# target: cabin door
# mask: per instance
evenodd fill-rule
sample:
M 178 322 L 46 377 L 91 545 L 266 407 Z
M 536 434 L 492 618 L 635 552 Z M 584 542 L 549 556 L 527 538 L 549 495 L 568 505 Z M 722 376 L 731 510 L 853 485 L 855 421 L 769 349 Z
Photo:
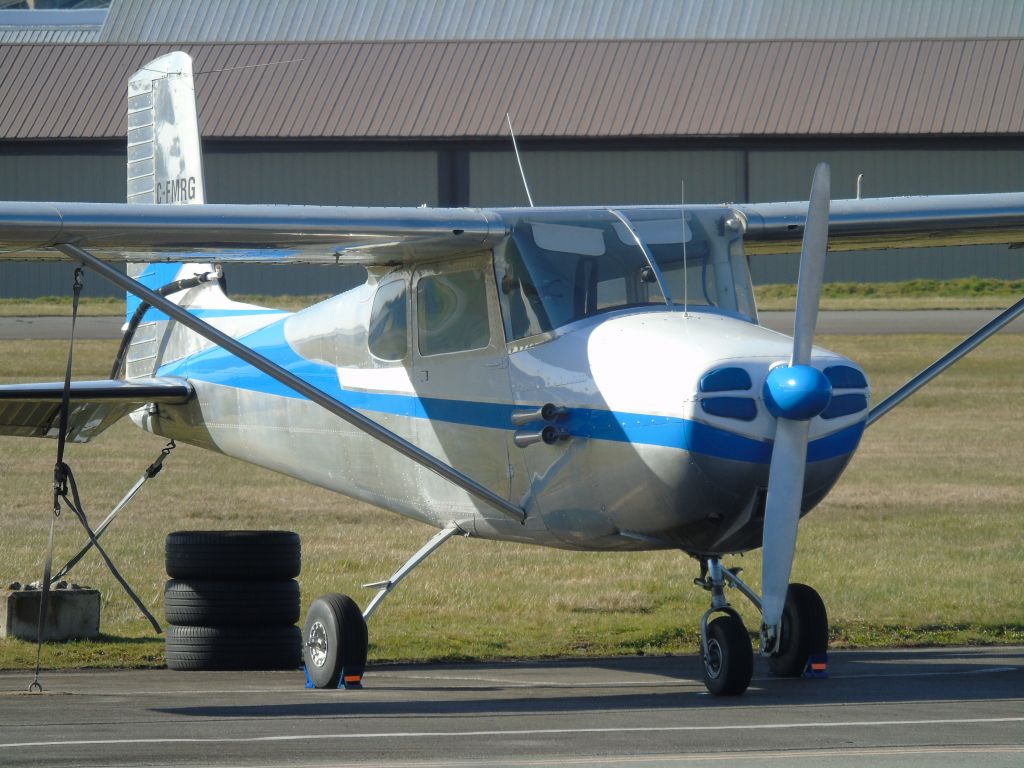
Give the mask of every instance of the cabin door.
M 418 445 L 506 499 L 510 495 L 512 475 L 509 453 L 511 394 L 503 330 L 499 312 L 491 258 L 489 254 L 418 268 L 413 277 L 413 313 L 415 330 L 413 348 L 413 383 L 424 412 L 418 423 Z M 487 507 L 480 510 L 485 519 L 504 518 L 503 514 Z M 450 486 L 441 492 L 452 494 L 453 502 L 464 494 Z

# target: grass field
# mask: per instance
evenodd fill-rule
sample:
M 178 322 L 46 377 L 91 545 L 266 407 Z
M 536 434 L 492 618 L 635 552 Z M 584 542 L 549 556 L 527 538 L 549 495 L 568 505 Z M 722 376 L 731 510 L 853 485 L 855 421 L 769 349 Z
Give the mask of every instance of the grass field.
M 820 306 L 827 310 L 1001 309 L 1024 295 L 1024 280 L 1004 280 L 972 277 L 947 280 L 918 280 L 884 283 L 825 283 Z M 0 316 L 70 315 L 70 297 L 41 297 L 33 299 L 0 299 Z M 796 284 L 755 285 L 757 305 L 761 310 L 791 310 L 795 308 Z M 240 301 L 292 311 L 298 310 L 324 299 L 328 296 L 285 296 L 239 295 L 232 297 Z M 86 315 L 121 315 L 124 311 L 124 301 L 117 298 L 83 298 L 79 311 Z
M 819 588 L 829 608 L 834 646 L 857 646 L 1024 642 L 1024 479 L 1020 471 L 1024 455 L 1024 346 L 1019 335 L 998 336 L 869 430 L 854 461 L 835 491 L 802 524 L 794 578 Z M 371 661 L 694 652 L 706 595 L 691 584 L 697 564 L 679 553 L 570 553 L 518 545 L 459 539 L 446 545 L 397 589 L 371 621 Z M 358 585 L 386 577 L 433 533 L 425 525 L 184 444 L 104 538 L 109 553 L 146 603 L 162 618 L 163 538 L 170 530 L 209 528 L 289 528 L 303 536 L 303 605 L 322 592 L 345 590 L 364 605 L 372 593 Z M 40 578 L 48 528 L 54 441 L 0 438 L 0 583 Z M 48 644 L 43 657 L 45 667 L 160 666 L 163 647 L 96 557 L 87 557 L 73 578 L 103 592 L 102 642 Z M 68 448 L 92 521 L 99 521 L 158 453 L 164 442 L 123 422 L 89 445 Z M 867 367 L 876 393 L 883 396 L 954 343 L 956 338 L 932 336 L 822 337 L 821 344 L 854 357 Z M 0 342 L 0 380 L 57 380 L 63 370 L 64 342 Z M 105 377 L 117 342 L 84 341 L 76 349 L 76 377 Z M 34 662 L 34 645 L 0 640 L 0 668 L 27 668 Z M 74 520 L 63 516 L 57 526 L 56 561 L 63 562 L 84 539 Z M 760 559 L 753 554 L 726 561 L 744 567 L 754 585 L 759 581 Z M 732 593 L 752 628 L 758 623 L 740 596 Z

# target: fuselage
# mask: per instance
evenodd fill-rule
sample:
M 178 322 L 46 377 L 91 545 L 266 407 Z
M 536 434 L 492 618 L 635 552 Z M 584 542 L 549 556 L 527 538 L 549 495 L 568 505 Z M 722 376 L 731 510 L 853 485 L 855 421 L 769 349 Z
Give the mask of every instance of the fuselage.
M 367 326 L 358 309 L 370 309 L 371 285 L 270 324 L 242 338 L 248 345 L 526 509 L 527 524 L 516 523 L 217 348 L 206 349 L 164 366 L 159 373 L 187 377 L 197 394 L 190 404 L 136 417 L 146 429 L 218 451 L 439 526 L 455 522 L 473 535 L 579 549 L 679 548 L 692 553 L 729 553 L 759 546 L 774 423 L 765 407 L 761 389 L 769 368 L 788 359 L 792 340 L 744 319 L 716 312 L 647 307 L 615 310 L 576 321 L 542 337 L 506 344 L 496 321 L 487 346 L 450 354 L 420 355 L 415 343 L 411 360 L 395 366 L 344 365 L 332 340 Z M 866 382 L 859 367 L 839 355 L 815 348 L 813 364 L 833 380 L 837 405 L 812 421 L 803 509 L 812 508 L 835 483 L 858 444 L 866 415 Z M 557 423 L 568 438 L 518 447 L 514 437 L 543 428 L 544 422 L 513 424 L 513 416 L 549 402 L 568 411 Z
M 502 210 L 507 234 L 492 250 L 372 267 L 364 285 L 290 316 L 260 315 L 241 304 L 209 318 L 253 349 L 525 510 L 523 525 L 180 326 L 154 331 L 142 360 L 158 359 L 157 374 L 187 378 L 197 393 L 192 402 L 135 417 L 145 428 L 225 453 L 439 526 L 455 523 L 472 535 L 580 549 L 679 548 L 698 555 L 740 551 L 761 545 L 765 492 L 776 422 L 764 403 L 763 385 L 770 369 L 791 359 L 793 339 L 758 326 L 740 227 L 726 208 L 688 209 L 585 209 Z M 860 368 L 839 355 L 817 348 L 810 363 L 824 373 L 833 393 L 828 407 L 811 420 L 802 510 L 813 507 L 835 483 L 858 443 L 867 415 L 867 382 Z M 546 404 L 556 408 L 556 417 L 528 416 Z

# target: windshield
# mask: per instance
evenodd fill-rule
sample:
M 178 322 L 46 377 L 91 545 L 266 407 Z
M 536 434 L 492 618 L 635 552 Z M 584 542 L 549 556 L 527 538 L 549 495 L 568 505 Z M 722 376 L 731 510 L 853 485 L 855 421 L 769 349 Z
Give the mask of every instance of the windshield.
M 512 236 L 495 250 L 495 265 L 508 340 L 514 340 L 552 330 L 579 319 L 616 309 L 668 303 L 648 258 L 625 223 L 609 210 L 529 211 L 509 220 Z M 750 294 L 749 276 L 741 249 L 737 260 L 730 251 L 730 239 L 715 234 L 711 214 L 722 218 L 722 209 L 700 215 L 688 209 L 685 230 L 678 209 L 637 209 L 621 211 L 638 233 L 656 263 L 672 303 L 682 309 L 685 294 L 688 307 L 713 307 L 752 316 L 752 303 L 736 302 L 737 291 Z
M 579 212 L 535 212 L 513 224 L 511 237 L 496 252 L 496 272 L 505 313 L 508 338 L 517 339 L 554 329 L 578 319 L 616 308 L 665 303 L 665 299 L 645 256 L 619 221 L 606 210 Z M 623 229 L 623 238 L 616 227 Z

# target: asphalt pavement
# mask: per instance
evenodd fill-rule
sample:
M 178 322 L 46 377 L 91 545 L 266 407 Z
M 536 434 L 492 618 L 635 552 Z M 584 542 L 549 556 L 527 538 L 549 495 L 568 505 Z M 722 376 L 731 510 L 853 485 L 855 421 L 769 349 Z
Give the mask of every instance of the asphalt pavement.
M 301 672 L 257 673 L 186 673 L 166 670 L 43 672 L 43 694 L 27 694 L 30 672 L 0 672 L 0 766 L 68 766 L 444 765 L 471 766 L 773 766 L 1024 766 L 1024 647 L 986 648 L 831 652 L 828 680 L 772 679 L 758 663 L 751 689 L 742 697 L 717 699 L 705 693 L 696 656 L 370 667 L 363 690 L 305 690 Z

